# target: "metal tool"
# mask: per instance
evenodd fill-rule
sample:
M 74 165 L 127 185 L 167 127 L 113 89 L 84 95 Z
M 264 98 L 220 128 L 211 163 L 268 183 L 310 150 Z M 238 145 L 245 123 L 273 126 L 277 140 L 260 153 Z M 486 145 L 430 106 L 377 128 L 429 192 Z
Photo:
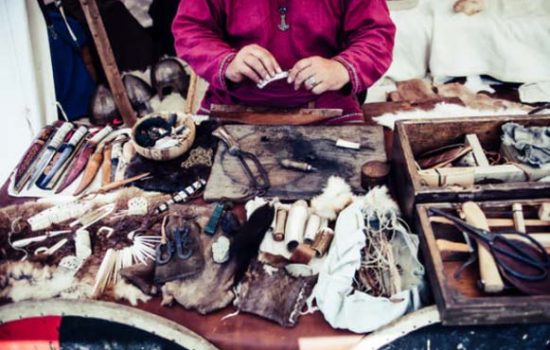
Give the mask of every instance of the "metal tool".
M 311 165 L 305 162 L 297 161 L 289 159 L 282 159 L 278 161 L 282 167 L 288 169 L 301 171 L 306 172 L 315 172 L 319 170 L 317 169 Z
M 28 184 L 27 189 L 30 189 L 40 176 L 45 168 L 52 159 L 62 144 L 65 138 L 70 131 L 74 128 L 73 124 L 66 122 L 57 130 L 55 134 L 52 138 L 43 154 L 41 156 L 35 167 L 32 172 L 32 175 Z
M 156 250 L 156 261 L 157 265 L 163 265 L 168 263 L 175 256 L 181 260 L 185 260 L 192 256 L 194 249 L 192 242 L 190 238 L 190 230 L 188 227 L 184 227 L 184 228 L 176 230 L 174 234 L 174 240 L 169 240 L 168 242 L 159 244 Z
M 188 200 L 190 196 L 194 194 L 206 185 L 206 181 L 202 179 L 199 179 L 191 185 L 185 188 L 185 189 L 174 194 L 171 199 L 167 201 L 162 203 L 155 209 L 154 213 L 157 214 L 163 213 L 167 211 L 171 205 L 178 203 L 182 203 Z
M 73 154 L 77 146 L 80 142 L 85 136 L 88 132 L 88 128 L 85 126 L 80 126 L 67 142 L 63 144 L 59 147 L 59 158 L 55 162 L 47 174 L 43 173 L 39 178 L 37 182 L 37 187 L 44 189 L 51 189 L 55 184 L 55 180 L 59 178 L 67 165 L 70 158 Z
M 44 247 L 39 247 L 34 251 L 34 255 L 41 255 L 48 256 L 53 254 L 56 252 L 68 242 L 68 238 L 63 238 L 55 244 L 50 247 L 42 246 Z
M 269 176 L 258 159 L 254 154 L 242 150 L 237 142 L 224 126 L 218 128 L 211 134 L 218 138 L 226 144 L 229 154 L 238 158 L 243 168 L 252 188 L 256 192 L 253 194 L 260 196 L 266 193 L 270 186 Z M 247 163 L 247 159 L 253 162 L 259 174 L 259 178 L 256 177 Z
M 51 231 L 46 233 L 46 234 L 34 237 L 28 238 L 23 239 L 15 241 L 12 244 L 13 247 L 18 248 L 22 248 L 34 243 L 42 242 L 50 238 L 65 234 L 71 233 L 73 231 L 69 230 L 61 230 L 59 231 Z
M 487 249 L 494 259 L 498 268 L 511 276 L 520 280 L 529 281 L 541 281 L 548 278 L 548 269 L 550 266 L 550 257 L 542 245 L 530 236 L 521 232 L 507 232 L 497 233 L 478 228 L 469 224 L 455 216 L 449 214 L 437 208 L 430 208 L 429 211 L 434 214 L 444 217 L 450 221 L 459 229 L 478 242 L 478 247 L 481 245 Z M 532 269 L 537 272 L 531 274 L 526 274 L 513 268 L 506 263 L 504 257 L 511 259 L 517 263 Z M 515 242 L 519 240 L 528 243 L 536 252 L 536 256 L 528 253 L 520 249 Z M 472 262 L 468 261 L 460 270 L 462 270 Z M 519 237 L 516 239 L 512 238 L 515 236 Z

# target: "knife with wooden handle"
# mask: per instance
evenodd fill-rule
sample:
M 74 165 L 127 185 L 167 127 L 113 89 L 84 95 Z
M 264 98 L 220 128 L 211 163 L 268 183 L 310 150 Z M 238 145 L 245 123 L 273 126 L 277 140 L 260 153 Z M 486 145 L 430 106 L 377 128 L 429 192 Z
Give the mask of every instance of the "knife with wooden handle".
M 488 293 L 498 293 L 504 290 L 504 283 L 499 271 L 498 267 L 490 251 L 482 244 L 478 243 L 478 256 L 481 279 L 484 291 Z M 479 206 L 473 202 L 467 202 L 462 205 L 462 209 L 466 222 L 479 229 L 490 231 L 485 215 Z

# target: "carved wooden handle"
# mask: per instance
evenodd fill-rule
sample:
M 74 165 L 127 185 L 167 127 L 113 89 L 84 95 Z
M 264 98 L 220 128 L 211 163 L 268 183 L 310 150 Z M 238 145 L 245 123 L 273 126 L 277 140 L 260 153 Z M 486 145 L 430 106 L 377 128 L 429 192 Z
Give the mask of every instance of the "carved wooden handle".
M 69 123 L 70 122 L 65 122 L 57 131 L 51 141 L 48 147 L 53 149 L 57 149 L 63 142 L 68 133 L 74 128 L 73 124 Z
M 501 292 L 504 288 L 504 283 L 501 276 L 495 261 L 489 250 L 483 244 L 478 244 L 478 254 L 480 273 L 484 291 L 488 293 L 496 293 Z M 480 207 L 475 202 L 465 202 L 462 207 L 466 222 L 477 228 L 489 231 L 489 228 L 486 217 Z

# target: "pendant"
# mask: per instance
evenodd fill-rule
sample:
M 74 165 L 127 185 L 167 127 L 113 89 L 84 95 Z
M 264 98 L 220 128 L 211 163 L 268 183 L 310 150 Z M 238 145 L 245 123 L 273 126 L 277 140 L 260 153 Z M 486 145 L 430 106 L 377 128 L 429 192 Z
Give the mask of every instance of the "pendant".
M 284 32 L 285 31 L 287 31 L 290 27 L 290 26 L 286 21 L 287 6 L 282 6 L 280 8 L 279 6 L 279 11 L 281 19 L 281 23 L 278 26 L 279 29 Z

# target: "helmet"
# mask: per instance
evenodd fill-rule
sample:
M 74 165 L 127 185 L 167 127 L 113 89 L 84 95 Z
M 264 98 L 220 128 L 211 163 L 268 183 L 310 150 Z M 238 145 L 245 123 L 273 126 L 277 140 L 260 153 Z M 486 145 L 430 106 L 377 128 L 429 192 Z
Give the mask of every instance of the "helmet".
M 190 77 L 185 70 L 185 66 L 183 62 L 176 58 L 172 57 L 167 57 L 162 59 L 155 65 L 151 71 L 151 82 L 161 101 L 167 95 L 173 92 L 178 92 L 181 96 L 186 97 L 189 86 Z
M 118 110 L 111 92 L 108 88 L 103 85 L 98 85 L 97 89 L 93 95 L 91 99 L 90 108 L 90 120 L 92 124 L 97 125 L 106 125 L 113 122 L 113 121 L 119 114 Z
M 152 97 L 155 94 L 149 84 L 139 77 L 129 73 L 125 73 L 122 78 L 128 97 L 133 108 L 138 114 L 140 117 L 153 111 L 149 102 Z

